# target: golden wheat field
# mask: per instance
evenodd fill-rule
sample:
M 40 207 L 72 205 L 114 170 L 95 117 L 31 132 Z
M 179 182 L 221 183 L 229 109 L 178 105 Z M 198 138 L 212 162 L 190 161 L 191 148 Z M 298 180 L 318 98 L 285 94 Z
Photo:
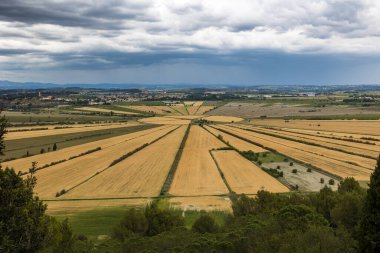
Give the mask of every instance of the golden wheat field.
M 217 126 L 218 130 L 220 128 L 254 142 L 277 151 L 278 152 L 292 158 L 296 160 L 313 166 L 322 170 L 341 177 L 343 178 L 348 177 L 353 177 L 359 180 L 368 180 L 371 172 L 374 167 L 370 169 L 357 165 L 351 164 L 348 160 L 342 161 L 338 159 L 326 157 L 322 155 L 308 151 L 309 145 L 302 149 L 298 147 L 298 143 L 294 143 L 294 147 L 285 145 L 284 146 L 283 139 L 273 137 L 260 134 L 256 134 L 248 131 L 233 127 L 225 126 Z M 325 150 L 326 154 L 331 150 Z
M 217 122 L 226 122 L 224 123 L 230 122 L 228 123 L 238 122 L 244 120 L 243 118 L 228 116 L 209 116 L 202 118 L 208 121 Z
M 5 137 L 5 140 L 12 140 L 16 139 L 29 138 L 45 136 L 74 133 L 87 132 L 98 130 L 108 129 L 119 128 L 129 126 L 134 126 L 139 124 L 135 122 L 131 123 L 133 122 L 129 123 L 121 124 L 114 124 L 95 126 L 82 127 L 64 128 L 60 129 L 38 130 L 30 131 L 12 132 L 8 133 Z
M 352 164 L 365 168 L 369 169 L 373 169 L 377 160 L 369 158 L 351 154 L 323 147 L 312 145 L 302 143 L 298 141 L 293 141 L 285 139 L 282 137 L 273 137 L 264 133 L 249 132 L 258 137 L 270 139 L 272 141 L 279 144 L 295 148 L 302 150 L 322 156 L 332 158 L 341 161 L 345 162 L 349 161 Z
M 167 128 L 169 126 L 158 126 L 158 127 L 151 129 L 139 131 L 123 135 L 101 140 L 87 143 L 67 148 L 56 150 L 58 151 L 44 153 L 29 157 L 14 160 L 7 162 L 2 163 L 3 167 L 13 168 L 17 171 L 28 172 L 31 167 L 32 162 L 37 162 L 37 167 L 41 167 L 50 163 L 62 160 L 68 159 L 71 157 L 76 156 L 89 150 L 92 150 L 99 147 L 103 149 L 107 148 L 132 139 L 155 132 L 159 130 Z
M 189 135 L 187 140 L 171 186 L 169 192 L 169 194 L 180 196 L 214 195 L 225 194 L 229 191 L 228 190 L 221 177 L 209 151 L 214 148 L 225 147 L 225 144 L 224 144 L 208 132 L 199 126 L 195 125 L 191 126 Z
M 236 148 L 241 151 L 252 151 L 256 153 L 258 153 L 264 152 L 268 151 L 263 148 L 245 141 L 236 137 L 233 136 L 209 126 L 205 126 L 205 130 L 206 129 L 216 136 L 220 136 L 224 139 L 223 140 L 227 142 L 232 146 Z
M 134 155 L 111 167 L 102 173 L 62 196 L 64 198 L 101 198 L 124 197 L 154 197 L 159 195 L 162 186 L 165 180 L 180 144 L 183 136 L 187 127 L 181 125 L 178 129 Z
M 214 106 L 202 106 L 204 105 L 200 106 L 198 110 L 195 113 L 195 115 L 201 115 L 205 114 L 205 113 L 210 111 L 214 109 L 216 107 Z
M 177 118 L 167 117 L 148 117 L 150 118 L 145 118 L 138 121 L 140 122 L 154 124 L 173 125 L 185 125 L 190 124 L 191 121 L 188 119 Z
M 116 114 L 136 115 L 139 114 L 134 112 L 130 112 L 119 110 L 113 110 L 100 108 L 92 107 L 81 107 L 79 108 L 75 108 L 76 110 L 85 111 L 95 112 L 110 113 L 112 112 Z
M 114 160 L 129 152 L 130 152 L 146 143 L 149 143 L 162 136 L 177 127 L 174 125 L 173 127 L 153 132 L 150 134 L 132 139 L 84 156 L 58 164 L 38 171 L 35 175 L 37 179 L 38 183 L 35 189 L 36 193 L 42 198 L 54 198 L 56 193 L 62 190 L 68 190 L 81 183 L 100 172 L 109 167 Z
M 318 145 L 335 149 L 342 150 L 346 152 L 370 157 L 374 159 L 378 157 L 380 151 L 380 147 L 375 145 L 371 145 L 360 143 L 351 142 L 326 138 L 300 134 L 294 133 L 289 133 L 285 131 L 281 131 L 269 129 L 258 128 L 252 127 L 248 128 L 261 132 L 265 133 L 269 133 L 296 140 L 304 142 L 312 143 Z
M 35 191 L 40 198 L 48 202 L 53 213 L 87 210 L 98 207 L 143 205 L 158 197 L 167 198 L 170 207 L 188 210 L 231 210 L 230 191 L 252 195 L 262 189 L 274 192 L 288 192 L 289 188 L 265 171 L 261 163 L 254 163 L 244 157 L 242 151 L 252 151 L 263 156 L 274 152 L 301 164 L 337 178 L 353 177 L 358 180 L 367 181 L 375 165 L 375 160 L 380 152 L 380 121 L 320 121 L 292 120 L 288 122 L 281 120 L 256 120 L 246 121 L 242 118 L 230 116 L 208 116 L 203 114 L 215 106 L 204 106 L 202 101 L 186 101 L 181 103 L 164 106 L 119 106 L 132 110 L 155 113 L 156 117 L 142 117 L 138 121 L 125 123 L 80 124 L 72 125 L 45 125 L 46 130 L 34 130 L 43 126 L 25 126 L 11 128 L 6 137 L 6 141 L 37 137 L 41 138 L 72 133 L 82 133 L 106 129 L 113 129 L 140 125 L 154 127 L 104 139 L 95 139 L 55 151 L 40 154 L 1 163 L 3 167 L 13 167 L 27 176 L 32 163 L 36 161 L 38 170 L 33 174 L 37 180 Z M 81 107 L 85 110 L 98 110 L 99 108 Z
M 320 130 L 332 132 L 349 133 L 363 134 L 374 135 L 380 135 L 380 120 L 251 120 L 251 124 L 255 125 L 268 126 L 282 127 L 302 129 Z
M 235 151 L 231 150 L 220 150 L 218 151 L 212 151 L 212 154 L 217 162 L 218 165 L 223 173 L 228 184 L 234 192 L 238 193 L 255 194 L 260 190 L 266 190 L 272 192 L 287 192 L 290 190 L 273 177 L 268 174 L 254 164 L 243 157 Z

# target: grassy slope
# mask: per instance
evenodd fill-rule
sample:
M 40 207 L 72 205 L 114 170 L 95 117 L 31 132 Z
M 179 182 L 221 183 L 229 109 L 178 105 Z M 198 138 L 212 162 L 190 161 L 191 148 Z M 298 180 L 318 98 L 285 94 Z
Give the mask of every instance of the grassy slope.
M 95 243 L 101 241 L 97 239 L 99 235 L 104 235 L 111 236 L 113 228 L 119 223 L 127 209 L 135 206 L 128 207 L 112 207 L 98 208 L 91 210 L 70 214 L 63 214 L 54 216 L 59 220 L 62 220 L 68 218 L 71 226 L 75 234 L 81 234 L 86 235 L 89 239 L 94 241 Z M 185 221 L 185 225 L 189 230 L 194 223 L 204 212 L 192 211 L 186 211 L 184 214 Z M 208 212 L 207 214 L 213 217 L 218 224 L 220 225 L 224 224 L 226 218 L 229 214 L 224 212 L 218 211 L 214 211 L 212 212 Z M 180 212 L 182 215 L 182 211 L 177 211 Z

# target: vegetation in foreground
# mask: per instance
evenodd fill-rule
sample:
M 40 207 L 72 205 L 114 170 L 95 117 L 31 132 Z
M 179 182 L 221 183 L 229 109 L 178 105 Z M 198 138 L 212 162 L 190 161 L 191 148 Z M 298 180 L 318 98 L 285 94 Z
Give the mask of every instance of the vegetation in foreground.
M 315 194 L 274 194 L 264 191 L 259 191 L 256 198 L 250 198 L 244 195 L 231 195 L 233 215 L 227 217 L 223 225 L 219 225 L 210 215 L 204 214 L 196 220 L 190 229 L 186 227 L 184 219 L 178 211 L 162 207 L 155 202 L 142 209 L 133 208 L 126 211 L 124 217 L 113 230 L 112 238 L 99 245 L 95 245 L 83 235 L 74 235 L 67 221 L 59 222 L 44 213 L 47 207 L 36 197 L 32 195 L 36 181 L 34 177 L 23 178 L 11 169 L 0 169 L 0 252 L 7 252 L 379 252 L 380 247 L 380 157 L 371 178 L 369 188 L 366 192 L 353 178 L 347 178 L 341 182 L 336 193 L 327 187 Z M 4 150 L 3 136 L 5 132 L 5 119 L 0 120 L 0 152 Z

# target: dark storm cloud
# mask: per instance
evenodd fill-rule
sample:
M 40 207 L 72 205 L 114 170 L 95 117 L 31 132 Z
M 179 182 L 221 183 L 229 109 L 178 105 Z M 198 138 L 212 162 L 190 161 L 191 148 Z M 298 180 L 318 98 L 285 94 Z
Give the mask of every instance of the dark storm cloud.
M 19 22 L 27 24 L 51 24 L 63 26 L 82 27 L 101 29 L 117 29 L 122 28 L 122 20 L 155 21 L 152 17 L 144 16 L 144 10 L 145 6 L 141 4 L 124 4 L 127 2 L 111 0 L 105 4 L 87 3 L 79 1 L 71 1 L 53 2 L 45 0 L 38 1 L 8 0 L 0 0 L 0 20 Z

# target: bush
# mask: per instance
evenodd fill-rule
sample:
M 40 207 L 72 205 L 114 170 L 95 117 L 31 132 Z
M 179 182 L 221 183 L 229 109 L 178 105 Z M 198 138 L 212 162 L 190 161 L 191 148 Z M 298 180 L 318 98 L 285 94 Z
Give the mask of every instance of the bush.
M 312 172 L 312 169 L 311 168 L 307 168 L 307 172 Z
M 320 183 L 323 184 L 324 184 L 324 178 L 320 178 Z
M 290 161 L 289 166 L 293 166 L 293 162 L 291 162 Z
M 219 228 L 215 221 L 211 216 L 207 215 L 202 215 L 202 216 L 198 218 L 195 222 L 192 227 L 192 231 L 200 233 L 214 233 L 218 232 Z
M 293 169 L 292 172 L 293 173 L 295 174 L 299 171 L 297 169 Z
M 329 181 L 329 185 L 334 185 L 335 182 L 334 179 L 330 179 Z
M 278 170 L 282 169 L 281 168 L 280 164 L 279 166 L 278 164 L 276 168 L 278 169 L 276 170 Z

